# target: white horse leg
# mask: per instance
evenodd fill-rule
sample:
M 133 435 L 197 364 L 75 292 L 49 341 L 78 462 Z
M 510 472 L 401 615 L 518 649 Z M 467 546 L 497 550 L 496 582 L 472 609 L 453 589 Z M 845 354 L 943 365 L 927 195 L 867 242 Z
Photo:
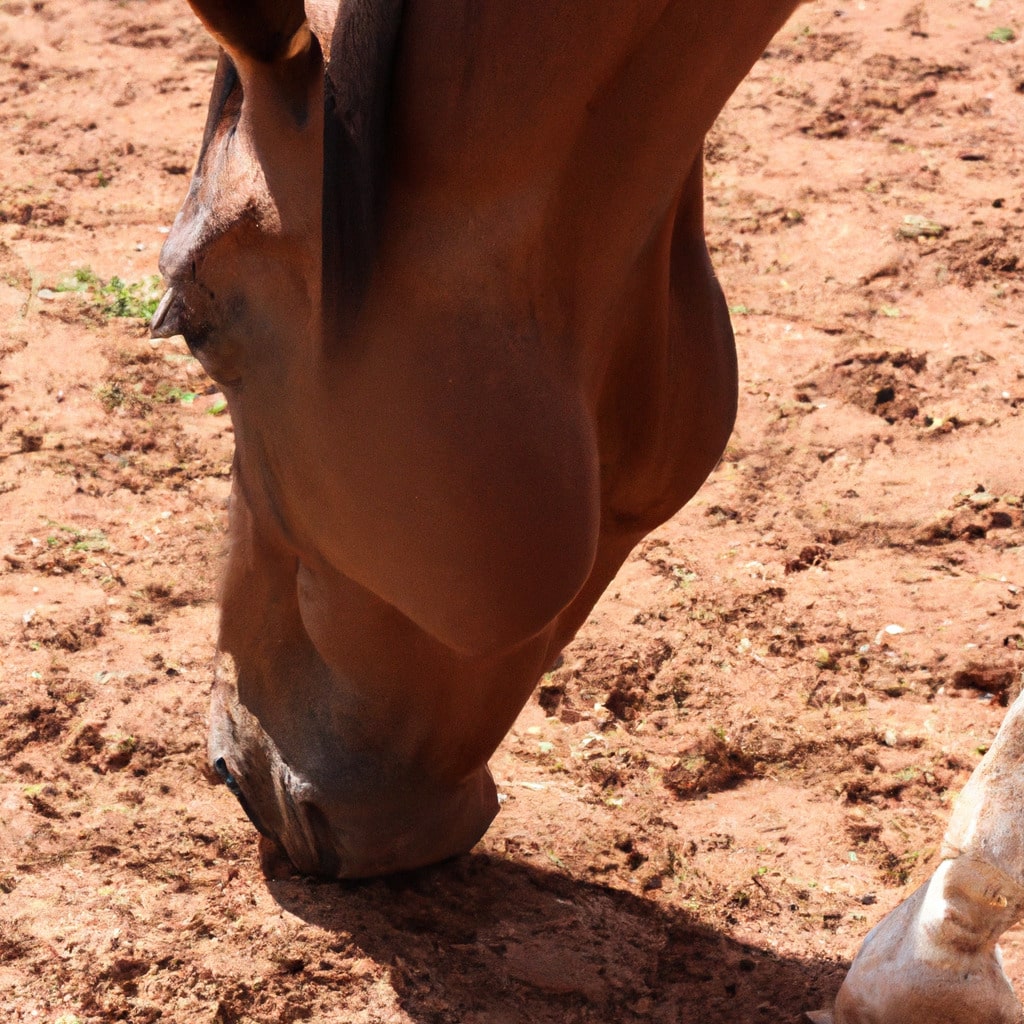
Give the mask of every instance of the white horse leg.
M 942 861 L 929 881 L 879 923 L 868 935 L 839 993 L 834 1012 L 808 1015 L 817 1024 L 1022 1024 L 1024 1011 L 1003 971 L 997 940 L 1003 932 L 1024 916 L 1024 694 L 1011 706 L 994 742 L 959 797 L 942 848 Z

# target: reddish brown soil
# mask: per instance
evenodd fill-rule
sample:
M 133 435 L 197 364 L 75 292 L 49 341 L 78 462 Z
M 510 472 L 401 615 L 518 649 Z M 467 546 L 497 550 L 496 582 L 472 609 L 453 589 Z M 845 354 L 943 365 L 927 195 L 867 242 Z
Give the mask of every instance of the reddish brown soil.
M 815 3 L 800 10 L 741 88 L 709 141 L 709 239 L 735 314 L 743 380 L 738 428 L 721 465 L 692 504 L 640 547 L 493 760 L 505 808 L 474 854 L 412 876 L 356 885 L 263 880 L 252 827 L 204 769 L 205 723 L 232 437 L 215 395 L 180 343 L 150 344 L 143 319 L 109 317 L 95 286 L 57 292 L 77 268 L 135 283 L 151 275 L 198 144 L 215 52 L 182 3 L 162 0 L 0 2 L 0 638 L 0 1019 L 53 1022 L 517 1022 L 789 1022 L 830 1000 L 865 931 L 927 875 L 953 799 L 991 737 L 1024 665 L 1023 189 L 1024 49 L 986 37 L 998 27 L 1024 31 L 1015 0 Z M 1016 983 L 1024 977 L 1024 943 L 1009 935 L 1006 958 Z

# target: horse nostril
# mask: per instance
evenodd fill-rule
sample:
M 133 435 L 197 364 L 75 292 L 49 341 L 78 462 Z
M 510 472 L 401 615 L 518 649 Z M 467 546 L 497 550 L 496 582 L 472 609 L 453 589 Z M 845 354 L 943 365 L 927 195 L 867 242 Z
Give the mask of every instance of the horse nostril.
M 241 797 L 241 792 L 236 780 L 230 772 L 227 767 L 225 759 L 221 757 L 214 762 L 214 767 L 229 790 L 237 797 Z
M 219 757 L 214 762 L 214 767 L 228 789 L 237 799 L 243 811 L 254 826 L 261 834 L 271 839 L 275 838 L 271 832 L 266 828 L 248 803 L 237 781 L 228 768 L 224 757 Z

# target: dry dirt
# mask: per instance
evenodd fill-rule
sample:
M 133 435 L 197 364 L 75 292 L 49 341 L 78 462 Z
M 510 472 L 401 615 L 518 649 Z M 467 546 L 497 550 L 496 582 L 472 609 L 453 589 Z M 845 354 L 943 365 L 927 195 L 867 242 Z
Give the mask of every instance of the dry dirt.
M 356 885 L 264 880 L 257 865 L 255 834 L 229 793 L 204 770 L 205 722 L 233 434 L 216 395 L 180 342 L 150 343 L 139 312 L 197 147 L 216 53 L 181 1 L 6 0 L 0 4 L 0 805 L 0 1020 L 52 1022 L 410 1022 L 414 1024 L 790 1022 L 830 1001 L 864 933 L 928 874 L 952 801 L 991 738 L 1024 666 L 1024 526 L 1022 522 L 1024 46 L 996 30 L 1024 31 L 1017 0 L 815 3 L 799 10 L 740 89 L 708 142 L 708 223 L 711 246 L 734 312 L 743 379 L 739 423 L 724 460 L 692 504 L 640 546 L 553 675 L 546 678 L 493 762 L 505 808 L 475 853 L 407 877 Z M 1009 935 L 1009 974 L 1024 982 L 1024 943 Z

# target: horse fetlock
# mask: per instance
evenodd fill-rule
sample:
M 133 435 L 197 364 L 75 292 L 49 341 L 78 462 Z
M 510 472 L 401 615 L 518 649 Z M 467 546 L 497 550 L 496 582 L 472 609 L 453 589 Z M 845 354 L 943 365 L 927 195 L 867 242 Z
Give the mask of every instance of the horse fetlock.
M 1024 913 L 1024 888 L 998 867 L 974 855 L 961 855 L 940 864 L 928 884 L 920 918 L 922 932 L 928 938 L 922 947 L 942 963 L 948 957 L 979 955 L 994 948 L 1001 934 L 1018 921 Z
M 835 1024 L 1022 1024 L 1024 1011 L 1005 975 L 996 939 L 1020 917 L 1024 899 L 1024 890 L 1000 870 L 974 856 L 943 861 L 930 880 L 878 924 L 867 937 L 839 993 L 832 1019 Z

